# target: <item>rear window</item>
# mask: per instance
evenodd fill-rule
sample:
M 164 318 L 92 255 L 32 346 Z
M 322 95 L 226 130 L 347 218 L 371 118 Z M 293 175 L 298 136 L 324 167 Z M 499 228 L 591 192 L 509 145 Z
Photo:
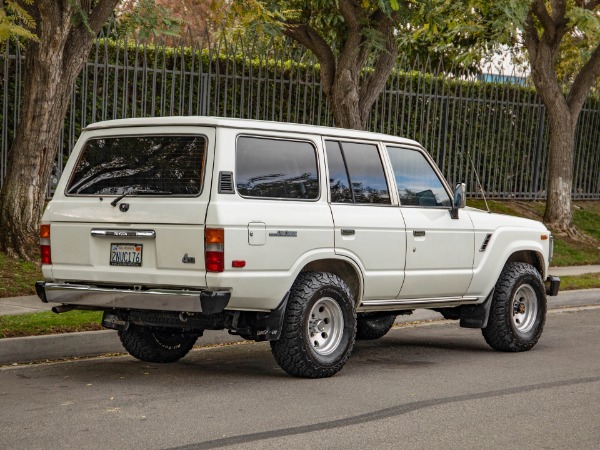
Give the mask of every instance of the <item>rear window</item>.
M 199 195 L 202 189 L 206 143 L 206 137 L 195 135 L 163 135 L 159 136 L 135 136 L 92 139 L 86 142 L 67 189 L 67 195 L 120 195 L 125 193 L 134 195 L 168 195 L 191 196 Z
M 236 165 L 236 187 L 241 196 L 280 199 L 300 199 L 313 200 L 319 198 L 319 185 L 316 154 L 314 146 L 308 142 L 277 139 L 246 137 L 240 137 L 237 142 Z

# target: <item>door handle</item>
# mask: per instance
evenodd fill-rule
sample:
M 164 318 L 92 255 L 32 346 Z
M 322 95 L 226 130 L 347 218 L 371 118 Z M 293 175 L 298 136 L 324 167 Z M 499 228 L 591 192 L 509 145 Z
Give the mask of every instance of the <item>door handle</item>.
M 413 235 L 416 237 L 422 237 L 426 235 L 426 232 L 422 230 L 413 230 Z
M 341 229 L 341 234 L 344 235 L 353 235 L 355 234 L 355 230 L 351 229 Z

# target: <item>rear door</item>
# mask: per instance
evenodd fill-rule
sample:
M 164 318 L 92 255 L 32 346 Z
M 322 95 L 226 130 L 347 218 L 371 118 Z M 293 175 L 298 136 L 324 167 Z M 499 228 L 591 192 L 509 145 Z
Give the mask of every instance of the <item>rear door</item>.
M 71 280 L 113 284 L 149 286 L 189 286 L 200 287 L 204 286 L 204 223 L 210 188 L 210 179 L 205 178 L 206 168 L 212 165 L 215 133 L 212 127 L 141 127 L 87 132 L 72 155 L 45 217 L 51 220 L 52 275 L 56 280 L 67 281 Z
M 335 254 L 343 255 L 355 261 L 361 266 L 364 276 L 364 300 L 386 300 L 395 299 L 402 285 L 406 246 L 406 238 L 403 219 L 398 207 L 392 205 L 392 201 L 379 149 L 376 143 L 326 139 L 326 149 L 329 179 L 331 208 L 334 224 Z

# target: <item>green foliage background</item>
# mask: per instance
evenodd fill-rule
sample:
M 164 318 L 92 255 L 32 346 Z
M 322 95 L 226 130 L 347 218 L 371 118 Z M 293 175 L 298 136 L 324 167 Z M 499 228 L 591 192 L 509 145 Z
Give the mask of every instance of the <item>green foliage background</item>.
M 332 126 L 333 122 L 328 103 L 319 86 L 319 67 L 310 54 L 293 45 L 274 45 L 269 48 L 254 48 L 252 42 L 236 39 L 207 43 L 188 40 L 148 43 L 99 39 L 74 89 L 55 169 L 55 180 L 61 174 L 62 167 L 83 127 L 93 122 L 118 118 L 181 115 L 205 115 L 280 121 Z M 484 82 L 454 69 L 417 61 L 400 60 L 371 114 L 369 130 L 416 139 L 428 149 L 450 182 L 466 181 L 471 195 L 478 195 L 477 173 L 487 194 L 496 198 L 543 198 L 545 194 L 548 129 L 544 109 L 534 89 L 526 85 Z M 576 152 L 574 190 L 574 198 L 600 198 L 600 102 L 591 96 L 580 118 Z M 0 59 L 4 75 L 0 80 L 0 120 L 2 124 L 0 175 L 5 171 L 7 150 L 15 130 L 23 78 L 20 50 L 7 45 L 7 52 Z

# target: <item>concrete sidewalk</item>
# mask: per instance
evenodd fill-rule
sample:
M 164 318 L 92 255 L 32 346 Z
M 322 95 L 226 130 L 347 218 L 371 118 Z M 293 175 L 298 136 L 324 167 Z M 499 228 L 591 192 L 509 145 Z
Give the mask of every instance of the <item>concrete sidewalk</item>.
M 31 313 L 46 311 L 50 311 L 53 305 L 54 307 L 58 303 L 44 303 L 36 296 L 23 296 L 19 297 L 0 298 L 0 315 L 11 315 Z M 568 276 L 579 275 L 589 273 L 600 273 L 600 265 L 589 265 L 585 266 L 555 267 L 550 268 L 550 274 L 557 276 Z
M 76 357 L 92 356 L 110 353 L 125 353 L 116 331 L 110 330 L 98 331 L 0 339 L 0 365 Z M 600 305 L 600 289 L 585 290 L 560 292 L 557 297 L 548 297 L 548 306 L 551 310 L 555 308 Z M 0 299 L 0 315 L 11 315 L 45 311 L 49 311 L 54 304 L 48 304 L 41 302 L 35 295 Z M 198 341 L 198 345 L 204 346 L 237 342 L 243 340 L 237 336 L 229 335 L 227 331 L 216 331 L 208 330 Z M 397 316 L 396 324 L 419 321 L 429 321 L 442 319 L 441 315 L 431 310 L 415 310 L 412 315 Z M 600 266 L 582 266 L 578 267 L 552 268 L 549 273 L 556 276 L 575 275 L 600 272 Z

